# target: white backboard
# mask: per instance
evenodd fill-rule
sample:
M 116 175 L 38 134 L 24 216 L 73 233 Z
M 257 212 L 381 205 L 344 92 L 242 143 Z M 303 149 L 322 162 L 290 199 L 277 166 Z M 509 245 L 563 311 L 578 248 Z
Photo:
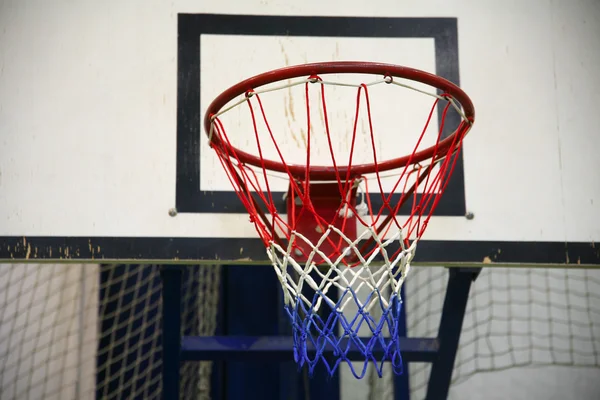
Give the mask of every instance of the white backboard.
M 471 96 L 476 108 L 476 124 L 465 141 L 463 157 L 438 214 L 431 221 L 416 258 L 420 262 L 477 263 L 600 264 L 600 184 L 597 179 L 600 115 L 595 110 L 595 95 L 600 91 L 599 4 L 591 1 L 550 2 L 540 0 L 508 3 L 460 0 L 407 4 L 390 1 L 345 1 L 341 18 L 339 2 L 266 2 L 253 0 L 211 4 L 182 0 L 167 3 L 155 0 L 99 3 L 57 1 L 5 2 L 1 9 L 0 86 L 0 259 L 54 260 L 131 259 L 167 262 L 265 262 L 265 252 L 243 206 L 237 199 L 208 143 L 201 124 L 205 108 L 216 95 L 241 80 L 271 69 L 309 62 L 341 60 L 366 60 L 406 65 L 441 75 L 459 85 Z M 397 100 L 406 114 L 385 122 L 379 149 L 391 156 L 401 155 L 417 134 L 430 103 L 429 99 L 384 98 L 383 104 Z M 295 119 L 302 107 L 301 99 L 291 91 L 272 101 L 273 118 L 283 126 L 281 144 L 292 154 L 302 148 L 301 122 Z M 343 107 L 351 97 L 340 92 L 331 96 L 339 121 L 348 120 Z M 249 136 L 239 128 L 236 139 L 245 146 Z M 284 180 L 275 191 L 286 191 Z

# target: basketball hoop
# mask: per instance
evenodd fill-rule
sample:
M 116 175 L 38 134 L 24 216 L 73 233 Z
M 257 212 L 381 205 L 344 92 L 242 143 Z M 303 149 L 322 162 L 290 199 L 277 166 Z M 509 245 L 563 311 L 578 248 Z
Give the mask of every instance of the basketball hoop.
M 321 361 L 332 375 L 342 361 L 346 361 L 357 378 L 365 376 L 368 363 L 372 361 L 381 377 L 384 361 L 391 361 L 395 373 L 403 372 L 398 341 L 398 324 L 402 302 L 400 292 L 418 243 L 450 179 L 464 139 L 474 121 L 474 107 L 468 96 L 457 86 L 438 76 L 407 67 L 367 62 L 325 62 L 294 66 L 263 73 L 239 83 L 220 94 L 207 109 L 204 125 L 209 141 L 265 246 L 283 289 L 285 306 L 293 328 L 295 361 L 301 366 L 307 364 L 310 374 Z M 373 87 L 387 85 L 389 90 L 410 90 L 433 97 L 433 105 L 416 143 L 407 155 L 385 160 L 379 160 L 369 94 Z M 277 139 L 278 128 L 270 124 L 261 96 L 282 91 L 296 86 L 305 88 L 306 148 L 302 163 L 287 162 L 281 148 L 286 139 Z M 337 156 L 326 99 L 329 87 L 350 87 L 356 98 L 356 106 L 348 120 L 348 158 Z M 243 132 L 251 137 L 257 156 L 234 146 L 222 120 L 223 115 L 242 106 L 247 106 L 253 132 Z M 287 217 L 280 216 L 272 188 L 272 172 L 290 180 L 285 198 Z M 370 162 L 355 164 L 359 118 L 366 118 L 363 143 L 369 143 Z M 329 163 L 319 165 L 313 161 L 311 145 L 317 134 L 325 138 Z M 316 105 L 322 112 L 323 128 L 317 131 L 311 122 L 310 90 L 318 90 L 319 99 Z M 432 145 L 423 146 L 424 134 L 430 130 L 433 113 L 440 103 L 444 103 Z M 449 113 L 457 113 L 461 121 L 452 133 L 444 135 L 446 118 Z M 355 369 L 348 356 L 349 352 L 359 350 L 364 356 L 363 369 Z M 350 77 L 368 74 L 373 81 L 342 82 L 328 77 L 332 75 Z M 396 171 L 389 189 L 383 187 L 384 172 Z M 367 327 L 372 335 L 367 341 L 359 339 L 359 329 Z M 329 364 L 324 355 L 325 348 L 332 348 L 336 362 Z M 264 152 L 267 144 L 274 148 L 275 157 L 269 159 Z M 409 207 L 404 219 L 398 214 Z M 430 91 L 422 90 L 419 86 L 430 86 Z M 377 359 L 375 353 L 384 355 Z

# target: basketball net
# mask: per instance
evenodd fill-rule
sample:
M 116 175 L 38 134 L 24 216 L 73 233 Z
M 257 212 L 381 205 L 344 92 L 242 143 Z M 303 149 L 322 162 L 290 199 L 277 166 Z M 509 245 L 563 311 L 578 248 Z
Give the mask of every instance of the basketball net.
M 265 246 L 283 290 L 285 308 L 293 329 L 295 359 L 300 367 L 307 365 L 310 375 L 321 362 L 332 376 L 341 362 L 346 362 L 357 379 L 364 377 L 371 361 L 381 378 L 384 362 L 391 362 L 394 373 L 403 372 L 398 336 L 402 303 L 400 294 L 418 244 L 447 186 L 458 159 L 463 139 L 474 121 L 449 92 L 423 91 L 387 74 L 367 83 L 326 80 L 317 73 L 291 79 L 275 88 L 262 89 L 246 85 L 238 100 L 228 99 L 230 104 L 208 112 L 205 126 L 210 143 Z M 371 107 L 370 88 L 387 84 L 387 90 L 411 90 L 431 97 L 433 103 L 410 155 L 392 160 L 379 160 Z M 260 95 L 303 84 L 306 125 L 306 152 L 303 165 L 287 162 Z M 352 111 L 349 157 L 345 160 L 335 156 L 327 105 L 328 86 L 354 87 L 357 107 Z M 233 146 L 222 118 L 224 114 L 240 107 L 246 107 L 253 131 L 253 139 L 258 155 L 254 156 Z M 313 164 L 311 158 L 311 136 L 316 134 L 311 123 L 311 110 L 314 106 L 322 110 L 324 124 L 321 134 L 325 134 L 330 160 L 328 167 Z M 280 215 L 282 200 L 273 193 L 271 170 L 287 177 L 290 185 L 284 199 L 287 215 Z M 357 145 L 358 121 L 361 110 L 368 122 L 367 135 L 371 147 L 363 150 Z M 438 119 L 437 136 L 434 144 L 424 149 L 423 138 L 437 114 Z M 451 111 L 460 116 L 460 123 L 452 135 L 444 135 L 447 116 Z M 354 164 L 353 160 L 359 151 L 372 153 L 371 164 Z M 270 160 L 263 156 L 263 148 L 273 145 L 278 159 Z M 319 90 L 319 104 L 311 104 L 310 90 Z M 351 356 L 355 361 L 357 352 L 363 361 L 361 368 L 349 360 Z M 392 185 L 384 171 L 394 170 Z M 388 179 L 387 190 L 382 183 L 384 177 Z

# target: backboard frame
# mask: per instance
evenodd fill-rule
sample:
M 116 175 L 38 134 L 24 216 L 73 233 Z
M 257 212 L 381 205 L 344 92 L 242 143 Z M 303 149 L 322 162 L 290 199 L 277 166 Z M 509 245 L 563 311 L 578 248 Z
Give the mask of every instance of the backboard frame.
M 200 159 L 214 154 L 201 154 L 200 140 L 207 140 L 203 131 L 200 97 L 201 75 L 201 34 L 222 35 L 253 35 L 276 36 L 398 38 L 433 38 L 435 51 L 435 73 L 460 87 L 457 18 L 390 18 L 287 16 L 195 14 L 180 14 L 178 21 L 178 79 L 176 208 L 178 213 L 230 213 L 243 214 L 247 212 L 234 191 L 205 191 L 200 186 Z M 463 157 L 460 153 L 450 182 L 434 214 L 438 216 L 465 216 L 466 208 Z M 459 123 L 459 116 L 451 112 L 446 119 L 446 127 L 441 135 L 447 137 Z M 280 199 L 276 205 L 279 212 L 284 214 L 286 207 L 283 198 L 284 192 L 273 192 L 274 197 Z M 378 209 L 381 204 L 381 195 L 371 195 L 372 204 Z M 405 207 L 399 214 L 407 216 L 410 212 L 409 207 Z M 237 82 L 222 82 L 223 90 Z M 442 118 L 441 107 L 437 114 L 438 123 Z M 398 201 L 400 194 L 395 194 L 392 201 Z
M 23 262 L 42 263 L 40 262 L 123 264 L 215 264 L 238 265 L 270 265 L 263 245 L 259 238 L 186 238 L 164 237 L 140 238 L 106 237 L 0 237 L 0 262 Z M 600 267 L 600 245 L 586 242 L 534 242 L 421 240 L 412 264 L 416 266 L 480 267 L 594 268 Z M 243 254 L 239 255 L 239 249 L 244 249 Z

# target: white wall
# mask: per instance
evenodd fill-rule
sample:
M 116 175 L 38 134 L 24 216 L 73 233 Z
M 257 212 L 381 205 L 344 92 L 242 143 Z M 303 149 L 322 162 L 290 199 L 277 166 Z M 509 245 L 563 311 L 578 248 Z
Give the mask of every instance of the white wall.
M 97 265 L 13 264 L 0 264 L 0 399 L 47 399 L 52 400 L 93 399 L 95 395 L 98 299 L 98 269 Z
M 571 399 L 592 400 L 597 400 L 600 393 L 600 372 L 598 368 L 540 367 L 534 368 L 516 368 L 504 371 L 500 371 L 475 375 L 464 383 L 453 385 L 449 396 L 449 400 L 476 400 L 480 399 L 493 400 L 502 400 L 506 399 L 519 400 L 532 400 L 536 399 L 555 400 Z

